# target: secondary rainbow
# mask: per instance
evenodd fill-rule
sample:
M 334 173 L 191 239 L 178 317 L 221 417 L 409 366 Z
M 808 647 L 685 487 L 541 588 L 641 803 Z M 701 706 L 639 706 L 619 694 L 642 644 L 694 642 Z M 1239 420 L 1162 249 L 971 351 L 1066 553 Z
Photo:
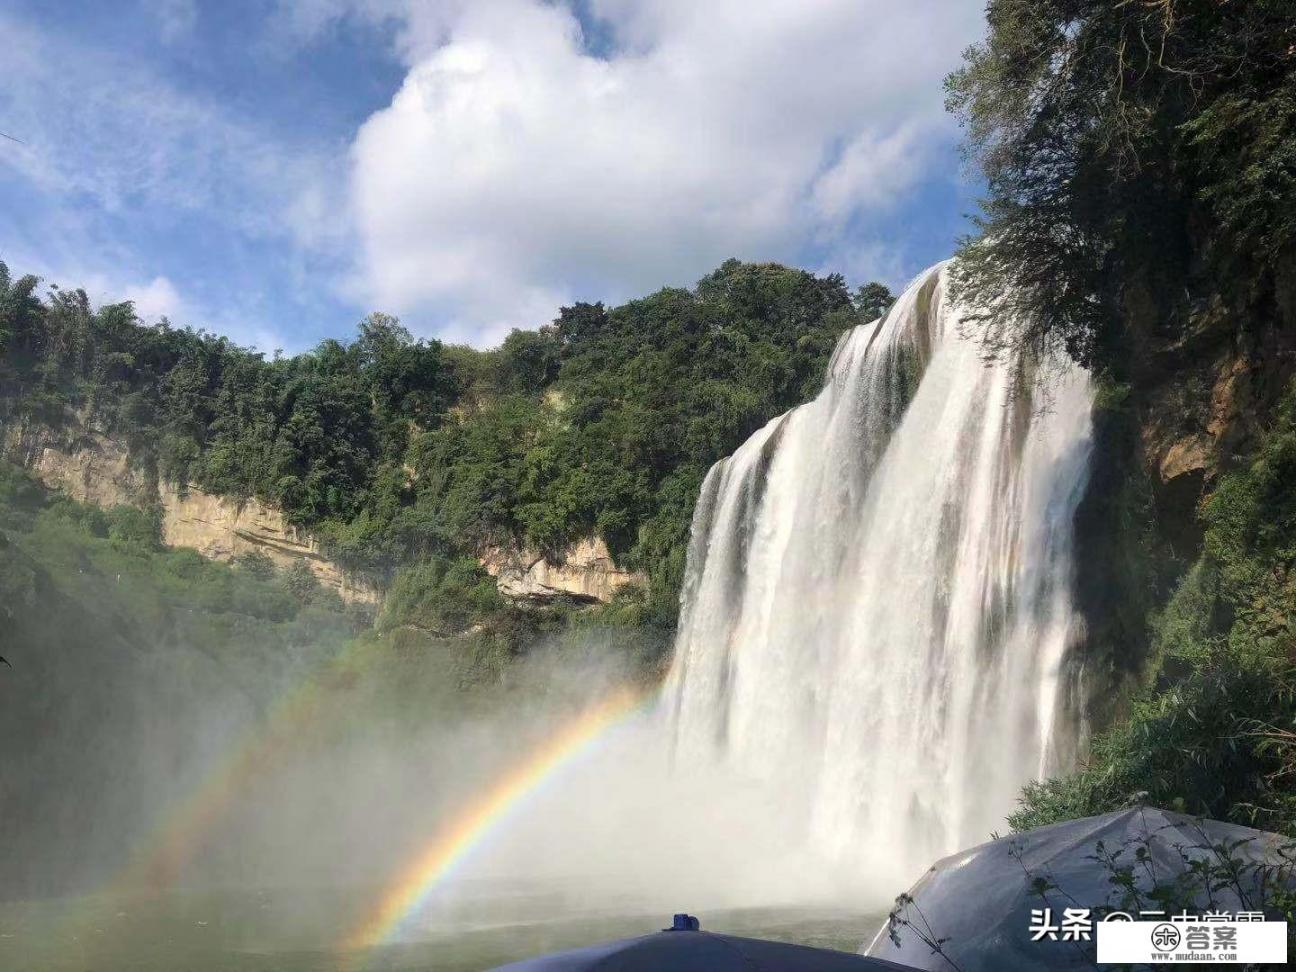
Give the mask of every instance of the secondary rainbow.
M 390 887 L 365 921 L 345 940 L 346 948 L 361 948 L 378 944 L 390 938 L 409 917 L 420 912 L 434 890 L 484 841 L 487 836 L 552 775 L 594 746 L 604 733 L 650 705 L 656 690 L 622 687 L 574 718 L 440 829 L 412 863 Z
M 212 833 L 246 789 L 268 774 L 296 749 L 303 731 L 325 714 L 332 690 L 352 673 L 363 669 L 378 654 L 356 642 L 321 662 L 305 679 L 291 687 L 276 700 L 265 718 L 246 731 L 240 740 L 212 765 L 199 784 L 185 798 L 171 805 L 148 836 L 133 852 L 127 862 L 98 892 L 123 903 L 153 896 L 183 876 L 188 865 L 206 846 Z M 62 917 L 62 934 L 69 942 L 88 934 L 94 912 L 71 906 Z
M 305 727 L 313 723 L 322 713 L 339 676 L 364 667 L 366 661 L 357 642 L 324 661 L 307 677 L 279 697 L 265 718 L 246 731 L 243 737 L 210 770 L 186 798 L 172 806 L 157 828 L 110 885 L 108 890 L 125 894 L 157 890 L 170 885 L 203 848 L 211 832 L 248 787 L 274 769 L 295 748 Z

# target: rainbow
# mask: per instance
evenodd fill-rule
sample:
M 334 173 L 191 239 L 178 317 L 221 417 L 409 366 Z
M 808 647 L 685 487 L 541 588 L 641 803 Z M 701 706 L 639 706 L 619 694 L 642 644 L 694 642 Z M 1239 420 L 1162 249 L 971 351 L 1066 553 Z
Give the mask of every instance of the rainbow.
M 322 660 L 312 673 L 279 696 L 261 720 L 247 730 L 204 774 L 200 783 L 179 800 L 167 806 L 144 841 L 131 850 L 126 863 L 94 895 L 74 901 L 61 918 L 61 934 L 74 941 L 87 933 L 94 912 L 83 907 L 87 901 L 108 899 L 124 904 L 147 900 L 174 883 L 209 843 L 211 833 L 250 785 L 275 768 L 301 745 L 302 732 L 328 712 L 328 702 L 337 688 L 346 687 L 358 672 L 378 656 L 370 644 L 355 640 L 328 659 Z
M 433 892 L 507 817 L 556 772 L 593 747 L 605 732 L 650 705 L 656 694 L 654 689 L 621 687 L 567 723 L 443 826 L 384 894 L 376 907 L 343 943 L 347 949 L 366 948 L 386 941 L 411 917 L 421 910 Z
M 202 780 L 184 799 L 170 806 L 158 825 L 108 887 L 110 892 L 130 895 L 144 891 L 154 892 L 173 883 L 205 845 L 211 832 L 249 785 L 266 774 L 300 745 L 302 730 L 321 716 L 331 692 L 346 680 L 348 671 L 366 664 L 359 656 L 363 646 L 355 641 L 333 657 L 322 662 L 313 674 L 279 697 L 263 719 L 246 731 L 243 737 L 204 776 Z

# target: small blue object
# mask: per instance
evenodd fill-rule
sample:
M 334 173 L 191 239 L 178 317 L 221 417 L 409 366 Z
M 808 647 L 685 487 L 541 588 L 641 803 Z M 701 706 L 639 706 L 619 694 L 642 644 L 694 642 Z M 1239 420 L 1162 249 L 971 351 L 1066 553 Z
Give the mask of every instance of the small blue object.
M 673 923 L 671 928 L 663 929 L 665 931 L 700 931 L 700 923 L 698 918 L 685 913 L 676 913 L 673 917 Z

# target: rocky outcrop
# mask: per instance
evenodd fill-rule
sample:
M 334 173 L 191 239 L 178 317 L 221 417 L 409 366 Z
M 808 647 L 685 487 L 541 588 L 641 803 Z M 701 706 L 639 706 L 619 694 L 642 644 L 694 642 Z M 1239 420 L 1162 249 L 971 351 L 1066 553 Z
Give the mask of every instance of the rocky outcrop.
M 376 588 L 342 569 L 322 553 L 312 535 L 286 523 L 281 513 L 253 498 L 234 500 L 207 493 L 192 485 L 183 489 L 163 482 L 158 491 L 163 517 L 163 538 L 168 545 L 191 547 L 210 559 L 228 561 L 247 552 L 261 552 L 282 569 L 304 561 L 322 586 L 333 590 L 346 602 L 376 605 L 382 597 Z
M 1247 457 L 1270 422 L 1284 389 L 1296 374 L 1296 259 L 1275 278 L 1273 291 L 1256 293 L 1241 309 L 1207 287 L 1179 296 L 1142 284 L 1128 286 L 1122 326 L 1131 343 L 1123 383 L 1099 392 L 1094 415 L 1094 446 L 1088 490 L 1076 516 L 1076 599 L 1086 623 L 1086 649 L 1078 656 L 1091 697 L 1088 710 L 1093 726 L 1100 729 L 1121 716 L 1131 694 L 1138 691 L 1151 646 L 1149 618 L 1166 603 L 1183 573 L 1200 555 L 1203 533 L 1200 505 L 1231 466 Z
M 483 551 L 479 559 L 484 568 L 497 579 L 497 586 L 501 594 L 517 601 L 543 603 L 564 599 L 588 603 L 609 602 L 618 589 L 628 584 L 646 585 L 648 579 L 644 575 L 617 567 L 604 541 L 596 537 L 581 540 L 562 553 L 561 560 L 552 560 L 540 553 L 526 548 L 492 547 Z
M 303 561 L 322 585 L 349 603 L 379 604 L 381 591 L 330 561 L 310 534 L 289 524 L 280 512 L 255 498 L 238 499 L 212 494 L 194 485 L 179 485 L 161 481 L 151 469 L 138 463 L 126 444 L 81 418 L 58 428 L 39 423 L 12 421 L 0 426 L 0 456 L 27 468 L 45 485 L 86 503 L 107 507 L 123 504 L 160 509 L 163 539 L 168 546 L 191 547 L 210 559 L 227 562 L 247 552 L 261 552 L 282 569 Z M 543 604 L 563 599 L 588 604 L 609 602 L 618 589 L 628 584 L 647 585 L 643 574 L 618 568 L 602 538 L 581 539 L 555 560 L 531 549 L 501 546 L 484 549 L 479 560 L 496 580 L 501 594 L 517 602 Z
M 376 605 L 382 596 L 376 587 L 348 573 L 324 555 L 311 535 L 289 524 L 278 511 L 253 498 L 239 500 L 211 494 L 195 486 L 181 486 L 159 481 L 154 473 L 134 461 L 130 451 L 121 441 L 76 421 L 61 429 L 25 422 L 5 424 L 0 442 L 0 455 L 25 467 L 47 486 L 81 501 L 103 507 L 126 504 L 146 507 L 155 505 L 161 512 L 163 542 L 170 546 L 190 547 L 213 560 L 228 561 L 248 552 L 261 552 L 282 569 L 303 561 L 324 588 L 334 590 L 345 602 Z
M 1215 299 L 1193 314 L 1182 338 L 1157 348 L 1149 355 L 1150 368 L 1136 380 L 1135 389 L 1139 396 L 1139 435 L 1144 464 L 1153 478 L 1158 516 L 1164 532 L 1183 556 L 1191 560 L 1200 541 L 1196 515 L 1197 505 L 1231 463 L 1251 450 L 1296 369 L 1296 349 L 1288 323 L 1272 304 L 1268 315 L 1256 310 L 1245 327 Z
M 145 506 L 154 501 L 156 490 L 152 477 L 132 461 L 129 450 L 121 443 L 76 423 L 57 430 L 43 425 L 20 421 L 6 424 L 0 446 L 0 456 L 27 469 L 47 487 L 64 493 L 79 501 L 103 507 L 125 504 Z

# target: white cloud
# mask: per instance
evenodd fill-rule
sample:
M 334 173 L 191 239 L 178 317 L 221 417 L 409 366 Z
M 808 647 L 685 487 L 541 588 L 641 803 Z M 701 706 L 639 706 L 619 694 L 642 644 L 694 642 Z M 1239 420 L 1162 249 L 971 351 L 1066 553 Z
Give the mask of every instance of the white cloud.
M 147 283 L 128 286 L 125 290 L 125 299 L 131 300 L 139 317 L 147 321 L 154 321 L 164 317 L 176 321 L 184 321 L 188 309 L 174 285 L 166 276 L 157 276 Z
M 161 275 L 150 278 L 134 277 L 128 272 L 110 272 L 75 258 L 56 265 L 29 250 L 20 249 L 0 254 L 14 273 L 33 274 L 42 280 L 42 288 L 56 286 L 66 289 L 75 287 L 84 290 L 93 307 L 129 300 L 133 302 L 137 316 L 147 324 L 155 324 L 165 316 L 174 327 L 190 326 L 226 336 L 240 345 L 269 353 L 278 348 L 293 348 L 292 340 L 266 322 L 265 316 L 250 312 L 246 304 L 239 302 L 213 308 L 187 294 L 169 278 Z
M 284 233 L 284 214 L 300 191 L 317 183 L 327 169 L 327 160 L 242 121 L 215 101 L 181 91 L 136 61 L 100 52 L 0 15 L 0 29 L 13 45 L 12 55 L 0 59 L 0 113 L 26 143 L 0 155 L 0 166 L 8 166 L 39 191 L 70 205 L 91 206 L 106 214 L 137 216 L 152 206 L 198 212 L 239 232 L 263 236 Z
M 310 44 L 343 25 L 349 24 L 395 28 L 395 44 L 397 51 L 406 62 L 412 64 L 445 42 L 453 25 L 467 5 L 479 0 L 277 0 L 273 9 L 269 34 L 275 43 L 295 45 Z
M 897 202 L 901 195 L 925 174 L 930 146 L 920 123 L 903 123 L 885 134 L 867 130 L 855 136 L 832 163 L 811 184 L 811 200 L 816 216 L 829 225 L 847 220 L 860 209 L 883 210 Z
M 487 344 L 513 326 L 535 326 L 573 298 L 619 300 L 667 284 L 689 284 L 726 257 L 810 262 L 834 269 L 893 266 L 883 227 L 897 200 L 930 177 L 954 137 L 941 109 L 941 78 L 981 28 L 979 5 L 917 0 L 586 0 L 597 25 L 593 46 L 570 7 L 556 0 L 282 0 L 275 21 L 248 44 L 310 45 L 346 25 L 364 24 L 358 43 L 392 42 L 408 73 L 389 105 L 363 123 L 348 151 L 256 124 L 212 97 L 167 81 L 152 64 L 111 55 L 0 14 L 0 27 L 11 42 L 0 64 L 0 116 L 28 144 L 0 151 L 0 164 L 49 204 L 37 226 L 0 228 L 2 250 L 52 255 L 64 265 L 115 277 L 111 300 L 138 293 L 141 308 L 179 304 L 173 316 L 192 321 L 204 304 L 180 299 L 186 291 L 233 304 L 219 316 L 247 334 L 266 318 L 267 295 L 204 287 L 175 268 L 147 265 L 137 242 L 154 227 L 170 233 L 186 219 L 236 241 L 273 242 L 281 273 L 273 286 L 305 294 L 322 290 L 405 315 L 413 327 Z M 167 0 L 155 9 L 160 37 L 195 38 L 194 0 Z M 203 240 L 194 234 L 185 257 L 201 267 Z
M 593 1 L 592 9 L 614 38 L 610 55 L 592 55 L 570 9 L 533 0 L 477 0 L 471 4 L 415 5 L 400 42 L 411 67 L 392 104 L 366 121 L 352 145 L 352 204 L 361 246 L 361 286 L 375 303 L 403 312 L 426 310 L 493 334 L 506 324 L 533 326 L 572 296 L 618 298 L 668 283 L 688 283 L 726 257 L 794 259 L 809 242 L 840 241 L 843 256 L 858 259 L 860 241 L 846 239 L 847 229 L 887 211 L 896 197 L 930 174 L 936 148 L 950 144 L 951 131 L 941 109 L 941 79 L 981 27 L 978 5 L 935 0 L 762 0 Z M 373 10 L 375 1 L 314 0 L 315 10 Z

